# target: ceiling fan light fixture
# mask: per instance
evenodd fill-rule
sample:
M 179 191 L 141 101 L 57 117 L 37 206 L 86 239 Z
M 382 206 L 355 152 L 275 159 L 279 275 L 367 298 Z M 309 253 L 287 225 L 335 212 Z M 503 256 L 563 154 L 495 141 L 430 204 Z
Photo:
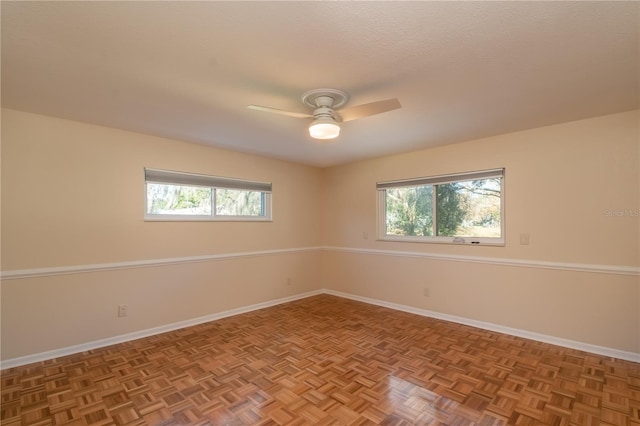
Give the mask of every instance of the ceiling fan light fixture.
M 302 103 L 306 106 L 313 109 L 313 114 L 287 111 L 275 108 L 257 105 L 248 105 L 250 109 L 274 113 L 297 118 L 313 118 L 312 123 L 308 126 L 310 137 L 321 140 L 329 140 L 337 138 L 341 132 L 339 122 L 346 122 L 401 108 L 401 104 L 397 98 L 372 102 L 344 109 L 336 110 L 346 104 L 349 98 L 348 94 L 340 90 L 327 88 L 310 90 L 302 95 Z
M 309 127 L 309 133 L 312 138 L 325 140 L 328 139 L 333 139 L 339 136 L 340 131 L 340 127 L 336 121 L 329 117 L 319 117 L 313 121 Z

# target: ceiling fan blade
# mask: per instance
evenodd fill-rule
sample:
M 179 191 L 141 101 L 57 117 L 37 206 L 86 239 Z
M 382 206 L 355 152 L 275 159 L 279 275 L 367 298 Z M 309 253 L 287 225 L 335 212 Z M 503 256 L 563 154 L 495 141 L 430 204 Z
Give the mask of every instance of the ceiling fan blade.
M 308 114 L 292 112 L 282 110 L 274 108 L 261 106 L 257 105 L 249 105 L 248 108 L 259 111 L 274 113 L 288 116 L 298 118 L 311 118 L 314 116 Z
M 340 110 L 338 112 L 343 122 L 351 121 L 357 119 L 401 108 L 401 104 L 397 98 L 389 99 L 356 106 Z

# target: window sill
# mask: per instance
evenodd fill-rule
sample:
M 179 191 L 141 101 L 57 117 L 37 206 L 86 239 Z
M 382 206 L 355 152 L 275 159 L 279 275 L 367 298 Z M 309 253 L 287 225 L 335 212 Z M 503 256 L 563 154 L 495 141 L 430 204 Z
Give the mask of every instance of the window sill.
M 390 242 L 399 242 L 437 244 L 444 244 L 466 246 L 483 246 L 504 247 L 506 242 L 502 239 L 472 238 L 464 237 L 465 238 L 457 237 L 456 238 L 450 237 L 416 237 L 394 236 L 384 236 L 378 238 L 377 241 Z
M 165 215 L 161 216 L 144 216 L 144 222 L 273 222 L 272 218 L 266 217 L 231 216 L 220 216 L 216 217 L 208 216 L 178 216 Z

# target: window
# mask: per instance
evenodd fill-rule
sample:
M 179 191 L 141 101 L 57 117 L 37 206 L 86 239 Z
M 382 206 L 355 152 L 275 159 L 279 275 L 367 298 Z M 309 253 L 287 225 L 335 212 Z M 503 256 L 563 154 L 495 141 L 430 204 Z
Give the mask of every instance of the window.
M 146 204 L 145 219 L 154 220 L 244 220 L 248 221 L 263 220 L 271 220 L 271 183 L 266 183 L 229 178 L 145 168 Z
M 379 235 L 382 240 L 456 243 L 461 244 L 504 244 L 504 212 L 503 199 L 504 169 L 491 170 L 388 182 L 377 183 L 379 214 Z

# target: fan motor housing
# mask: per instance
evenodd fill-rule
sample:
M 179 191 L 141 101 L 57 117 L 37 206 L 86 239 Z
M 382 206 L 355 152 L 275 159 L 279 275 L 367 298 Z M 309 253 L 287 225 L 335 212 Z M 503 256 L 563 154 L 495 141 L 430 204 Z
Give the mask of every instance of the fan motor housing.
M 316 108 L 313 113 L 314 119 L 317 119 L 323 117 L 330 118 L 336 121 L 339 121 L 339 117 L 337 116 L 332 108 L 323 106 L 319 106 L 321 107 Z

